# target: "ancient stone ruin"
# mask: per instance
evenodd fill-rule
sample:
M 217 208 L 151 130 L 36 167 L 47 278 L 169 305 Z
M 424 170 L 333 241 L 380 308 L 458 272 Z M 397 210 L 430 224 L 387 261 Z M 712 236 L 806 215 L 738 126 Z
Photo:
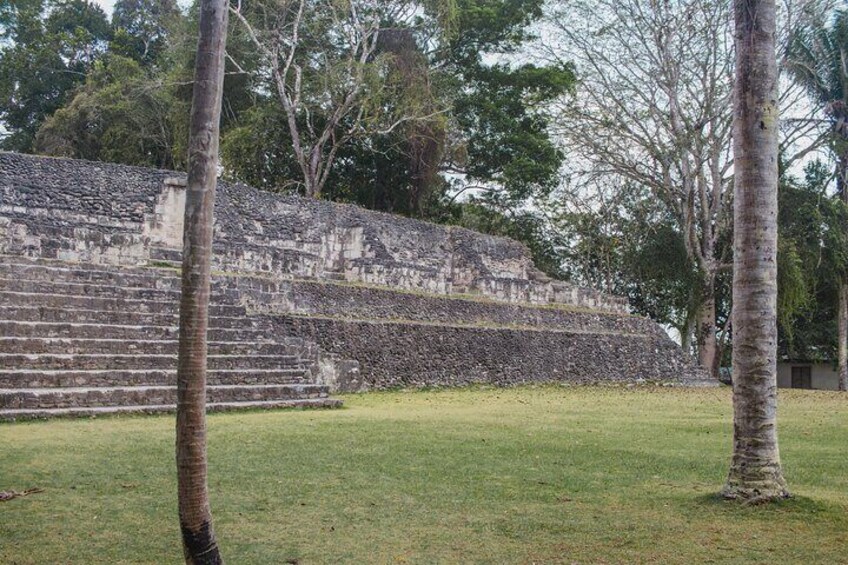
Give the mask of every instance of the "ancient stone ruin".
M 535 268 L 526 248 L 515 241 L 342 205 L 268 193 L 222 181 L 216 199 L 213 296 L 210 326 L 209 409 L 337 404 L 328 393 L 400 386 L 438 386 L 474 383 L 510 384 L 552 381 L 579 383 L 643 380 L 702 385 L 705 377 L 653 321 L 628 314 L 626 300 L 550 279 Z M 123 411 L 162 411 L 174 408 L 178 295 L 185 179 L 176 172 L 0 152 L 0 419 Z

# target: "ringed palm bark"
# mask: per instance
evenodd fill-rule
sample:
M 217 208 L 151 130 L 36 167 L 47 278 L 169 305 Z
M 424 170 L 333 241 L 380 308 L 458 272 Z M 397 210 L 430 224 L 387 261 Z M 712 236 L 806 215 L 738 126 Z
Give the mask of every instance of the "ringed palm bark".
M 774 0 L 734 0 L 736 58 L 733 135 L 734 155 L 734 210 L 733 349 L 732 353 L 734 422 L 733 453 L 729 474 L 722 494 L 727 498 L 751 500 L 772 500 L 789 496 L 780 463 L 776 424 L 777 393 L 776 372 L 777 335 L 777 226 L 778 138 L 777 68 L 775 55 L 776 9 Z
M 818 27 L 811 29 L 802 29 L 794 35 L 789 45 L 787 56 L 788 67 L 799 82 L 804 85 L 815 102 L 823 106 L 830 124 L 831 133 L 830 146 L 836 161 L 836 177 L 838 193 L 844 203 L 848 206 L 848 10 L 843 9 L 836 12 L 830 25 L 821 21 Z M 848 275 L 843 275 L 839 290 L 838 315 L 838 346 L 839 390 L 848 391 Z
M 214 201 L 216 184 L 226 33 L 228 12 L 226 0 L 202 0 L 200 4 L 200 25 L 190 126 L 187 193 L 185 215 L 177 383 L 176 454 L 178 477 L 179 517 L 185 561 L 190 564 L 217 564 L 222 562 L 213 528 L 207 488 L 206 405 L 207 333 Z

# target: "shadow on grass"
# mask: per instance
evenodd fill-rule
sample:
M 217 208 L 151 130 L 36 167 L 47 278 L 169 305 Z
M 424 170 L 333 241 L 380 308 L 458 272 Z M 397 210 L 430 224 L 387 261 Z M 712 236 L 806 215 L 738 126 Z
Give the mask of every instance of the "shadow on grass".
M 728 514 L 759 515 L 765 517 L 776 514 L 802 516 L 824 513 L 841 513 L 844 509 L 838 504 L 828 503 L 808 497 L 795 495 L 788 499 L 777 500 L 769 502 L 752 503 L 741 500 L 729 500 L 722 497 L 720 493 L 712 493 L 695 497 L 694 501 L 697 506 L 706 510 Z

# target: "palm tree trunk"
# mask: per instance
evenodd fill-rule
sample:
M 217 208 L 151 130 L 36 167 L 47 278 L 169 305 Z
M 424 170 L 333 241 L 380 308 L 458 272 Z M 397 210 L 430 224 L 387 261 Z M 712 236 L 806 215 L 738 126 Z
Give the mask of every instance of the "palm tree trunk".
M 214 202 L 217 172 L 219 136 L 227 20 L 227 0 L 201 0 L 200 33 L 197 52 L 189 144 L 189 165 L 185 216 L 177 384 L 176 458 L 178 474 L 179 515 L 185 561 L 190 564 L 217 564 L 222 563 L 213 528 L 207 488 L 206 421 L 205 411 L 206 405 L 207 332 Z
M 838 370 L 839 376 L 838 389 L 841 391 L 848 391 L 848 283 L 842 281 L 839 288 L 838 315 Z
M 838 329 L 838 372 L 839 378 L 838 387 L 839 391 L 848 391 L 848 282 L 843 278 L 839 286 L 838 313 L 837 317 Z M 844 152 L 839 159 L 837 174 L 836 173 L 838 191 L 843 202 L 848 206 L 848 152 Z
M 777 393 L 776 378 L 777 328 L 776 317 L 777 271 L 776 263 L 777 243 L 778 130 L 777 75 L 775 48 L 775 0 L 734 0 L 736 56 L 736 78 L 734 104 L 734 214 L 733 345 L 732 359 L 733 369 L 734 441 L 730 471 L 722 494 L 728 498 L 771 500 L 789 496 L 780 463 L 776 423 Z

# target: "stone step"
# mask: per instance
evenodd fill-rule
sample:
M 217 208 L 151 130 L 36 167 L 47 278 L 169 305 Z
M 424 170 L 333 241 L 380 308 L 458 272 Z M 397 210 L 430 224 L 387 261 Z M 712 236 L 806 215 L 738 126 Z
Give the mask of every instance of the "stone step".
M 53 321 L 6 320 L 0 322 L 0 335 L 13 336 L 19 339 L 28 338 L 62 338 L 69 339 L 90 338 L 129 339 L 178 339 L 178 325 L 125 325 L 117 324 Z M 214 330 L 210 330 L 207 335 L 211 335 Z M 245 330 L 255 333 L 259 331 Z M 68 318 L 75 319 L 70 314 Z
M 152 282 L 147 286 L 134 286 L 109 283 L 71 282 L 61 280 L 48 281 L 44 280 L 29 280 L 21 278 L 11 279 L 0 277 L 0 290 L 15 292 L 30 293 L 87 296 L 172 302 L 179 302 L 181 291 L 178 284 L 173 288 L 156 288 L 152 286 Z M 210 301 L 212 305 L 238 305 L 239 295 L 238 291 L 223 284 L 213 285 L 210 295 Z
M 180 279 L 177 271 L 158 268 L 129 268 L 67 263 L 45 260 L 34 261 L 0 256 L 0 420 L 142 412 L 173 412 L 175 397 Z M 341 402 L 327 397 L 328 387 L 314 384 L 312 361 L 301 360 L 302 341 L 280 336 L 271 317 L 250 314 L 238 303 L 240 295 L 231 277 L 219 277 L 213 284 L 212 304 L 210 308 L 208 392 L 209 410 L 311 406 L 338 406 Z
M 129 267 L 41 260 L 34 261 L 6 255 L 0 255 L 0 278 L 8 280 L 33 281 L 83 285 L 97 285 L 109 288 L 124 287 L 179 292 L 181 287 L 180 269 L 153 267 Z M 238 291 L 234 290 L 231 276 L 212 274 L 212 296 L 238 296 Z
M 0 323 L 7 321 L 24 321 L 58 323 L 81 323 L 111 325 L 146 326 L 163 326 L 174 327 L 178 326 L 179 318 L 176 304 L 172 312 L 161 313 L 137 312 L 122 310 L 94 310 L 81 308 L 67 309 L 60 307 L 30 305 L 22 306 L 0 305 Z M 241 315 L 231 316 L 221 314 L 221 309 L 216 306 L 210 306 L 210 327 L 221 328 L 255 329 L 269 331 L 271 327 L 267 320 L 257 317 Z M 96 335 L 90 337 L 110 337 Z
M 62 280 L 47 281 L 41 280 L 28 280 L 20 278 L 11 279 L 0 277 L 0 291 L 27 293 L 49 294 L 132 299 L 172 302 L 179 301 L 180 289 L 161 289 L 144 286 L 136 286 L 109 284 L 98 284 L 83 282 L 70 282 Z
M 79 264 L 75 269 L 70 269 L 37 263 L 32 265 L 5 265 L 1 262 L 6 256 L 0 255 L 0 290 L 54 294 L 69 294 L 112 297 L 153 299 L 159 301 L 178 300 L 181 287 L 179 272 L 171 269 L 151 268 L 136 269 Z M 211 300 L 213 304 L 236 304 L 240 296 L 237 282 L 230 276 L 213 274 L 211 289 Z
M 33 281 L 22 279 L 10 279 L 0 278 L 0 291 L 25 293 L 26 294 L 85 296 L 108 298 L 141 300 L 157 302 L 180 302 L 180 289 L 156 288 L 140 286 L 125 286 L 59 281 Z M 228 295 L 212 292 L 210 301 L 214 304 L 237 305 Z M 234 293 L 229 296 L 238 299 Z
M 123 354 L 135 353 L 139 355 L 156 354 L 176 354 L 178 349 L 178 341 L 174 339 L 131 339 L 111 338 L 107 339 L 38 337 L 0 337 L 0 353 L 39 354 Z M 208 341 L 208 350 L 210 354 L 236 355 L 286 355 L 290 348 L 283 343 L 239 341 L 224 342 L 218 341 Z
M 176 385 L 176 369 L 152 370 L 148 369 L 126 370 L 100 369 L 98 370 L 24 370 L 0 371 L 0 388 L 32 388 L 124 386 L 153 385 Z M 298 364 L 289 368 L 263 369 L 207 370 L 207 384 L 212 385 L 238 384 L 247 385 L 298 384 L 307 382 L 308 372 Z
M 173 413 L 176 409 L 175 405 L 143 405 L 139 406 L 89 407 L 54 409 L 37 409 L 0 410 L 0 420 L 11 421 L 56 418 L 61 417 L 93 417 L 126 414 L 150 414 Z M 342 405 L 342 400 L 330 398 L 306 398 L 308 399 L 279 400 L 244 402 L 215 403 L 207 404 L 207 412 L 219 412 L 243 410 L 307 408 L 336 408 Z
M 26 354 L 0 353 L 0 370 L 12 371 L 17 370 L 85 370 L 168 369 L 175 368 L 177 360 L 176 354 L 151 355 L 127 354 Z M 269 369 L 288 368 L 299 363 L 299 357 L 292 355 L 208 355 L 208 369 Z
M 75 408 L 79 407 L 164 405 L 175 404 L 177 399 L 177 386 L 124 386 L 122 387 L 90 387 L 15 389 L 0 389 L 0 410 Z M 213 385 L 207 387 L 207 403 L 224 402 L 276 401 L 309 398 L 320 398 L 328 396 L 328 389 L 325 385 L 307 384 L 296 385 Z
M 53 261 L 34 261 L 12 256 L 0 255 L 0 277 L 11 279 L 37 281 L 60 281 L 93 284 L 179 290 L 181 283 L 179 270 L 158 268 L 134 268 Z
M 138 339 L 178 339 L 177 319 L 168 320 L 174 325 L 122 325 L 118 324 L 38 321 L 0 321 L 0 335 L 20 337 L 69 338 Z M 275 334 L 263 324 L 255 328 L 229 328 L 213 327 L 208 330 L 207 337 L 210 341 L 237 341 L 258 342 L 271 341 Z M 214 324 L 220 323 L 221 319 L 214 318 L 210 321 Z M 243 325 L 259 322 L 256 320 L 250 320 Z
M 151 262 L 155 262 L 161 264 L 167 264 L 175 266 L 182 266 L 182 250 L 160 247 L 150 247 L 149 254 Z
M 19 306 L 23 305 L 76 310 L 81 309 L 107 311 L 130 311 L 136 313 L 178 313 L 179 305 L 178 300 L 169 300 L 165 301 L 127 298 L 116 298 L 97 296 L 86 296 L 66 294 L 45 294 L 39 293 L 4 291 L 0 290 L 0 305 L 11 306 Z M 210 307 L 210 315 L 237 316 L 246 316 L 246 310 L 243 306 L 212 303 Z

